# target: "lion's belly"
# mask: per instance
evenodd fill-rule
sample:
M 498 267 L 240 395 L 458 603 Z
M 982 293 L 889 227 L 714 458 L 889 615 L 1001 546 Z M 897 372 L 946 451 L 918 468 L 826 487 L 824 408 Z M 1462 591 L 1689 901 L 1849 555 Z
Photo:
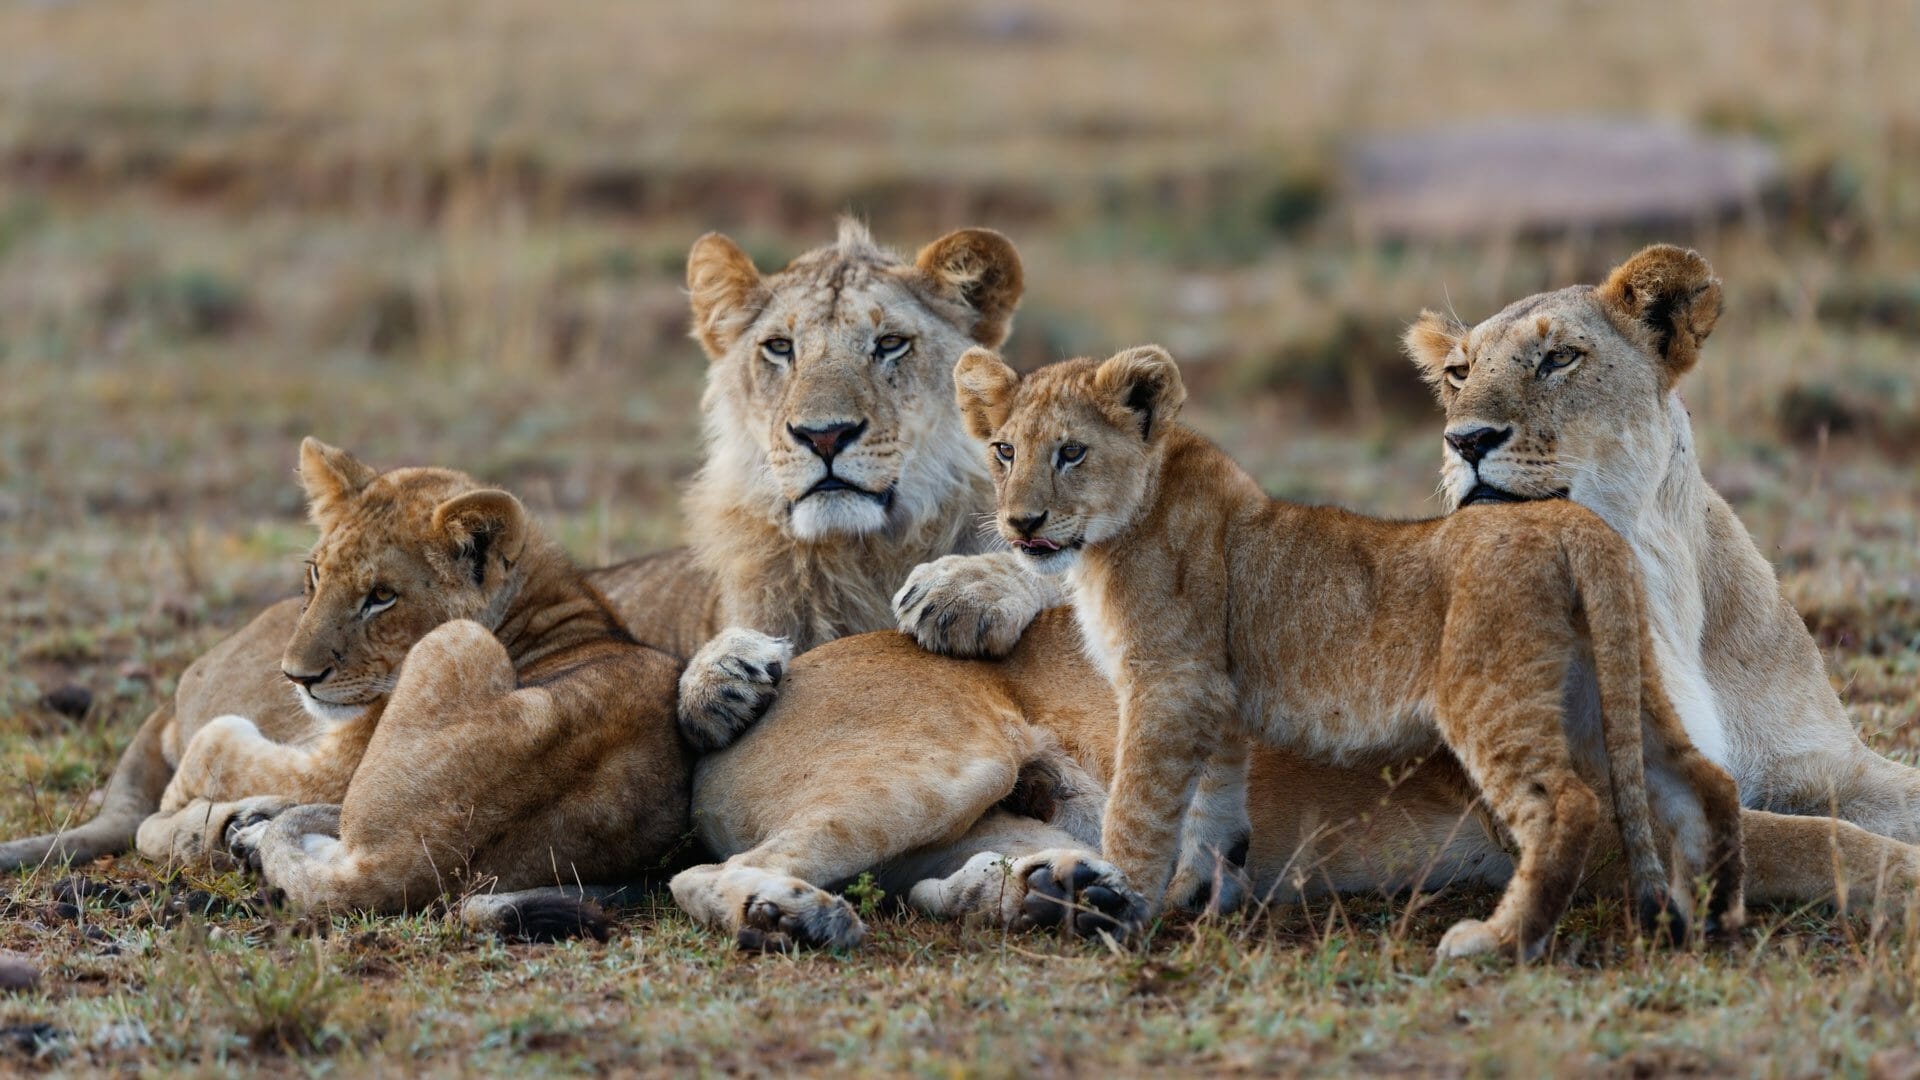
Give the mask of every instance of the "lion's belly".
M 1430 701 L 1423 696 L 1380 682 L 1350 684 L 1337 693 L 1315 692 L 1311 689 L 1267 687 L 1241 689 L 1241 721 L 1251 736 L 1330 764 L 1345 765 L 1377 760 L 1408 760 L 1429 753 L 1440 746 Z

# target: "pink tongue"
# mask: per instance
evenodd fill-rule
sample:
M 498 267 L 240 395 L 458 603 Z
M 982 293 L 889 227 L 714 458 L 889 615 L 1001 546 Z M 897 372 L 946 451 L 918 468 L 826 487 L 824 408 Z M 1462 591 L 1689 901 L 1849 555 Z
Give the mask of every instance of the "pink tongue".
M 1053 541 L 1041 538 L 1035 538 L 1024 542 L 1024 545 L 1030 549 L 1039 550 L 1055 551 L 1059 550 L 1059 545 Z

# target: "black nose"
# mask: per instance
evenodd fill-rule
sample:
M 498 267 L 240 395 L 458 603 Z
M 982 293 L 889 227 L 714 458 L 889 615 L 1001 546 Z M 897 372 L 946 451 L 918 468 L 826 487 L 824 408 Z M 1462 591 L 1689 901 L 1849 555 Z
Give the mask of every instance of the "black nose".
M 290 681 L 304 688 L 310 689 L 326 680 L 332 674 L 334 669 L 330 667 L 315 674 L 300 674 L 283 667 L 283 675 Z
M 1037 515 L 1017 516 L 1010 516 L 1007 520 L 1009 525 L 1024 537 L 1032 537 L 1044 523 L 1048 516 L 1048 512 L 1044 511 Z
M 830 463 L 836 456 L 857 440 L 867 427 L 867 421 L 857 423 L 837 423 L 816 427 L 796 427 L 790 424 L 786 426 L 792 438 L 803 446 L 808 448 L 823 460 Z
M 1506 442 L 1512 434 L 1512 428 L 1482 427 L 1463 432 L 1449 432 L 1443 438 L 1469 465 L 1477 465 L 1486 455 Z

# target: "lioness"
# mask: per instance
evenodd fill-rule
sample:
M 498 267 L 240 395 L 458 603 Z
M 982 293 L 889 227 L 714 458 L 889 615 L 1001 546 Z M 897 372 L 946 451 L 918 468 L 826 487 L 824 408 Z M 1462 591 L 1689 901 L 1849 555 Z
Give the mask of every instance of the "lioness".
M 143 797 L 160 799 L 160 811 L 138 825 L 139 847 L 153 859 L 199 858 L 227 851 L 230 827 L 248 828 L 269 882 L 300 907 L 390 911 L 418 907 L 450 889 L 623 879 L 649 866 L 685 829 L 688 768 L 671 716 L 677 666 L 669 656 L 635 644 L 606 603 L 513 496 L 446 469 L 408 468 L 377 473 L 342 451 L 308 438 L 300 447 L 299 471 L 320 536 L 304 566 L 303 597 L 276 604 L 188 668 L 172 702 L 153 713 L 120 765 L 101 816 L 76 832 L 9 845 L 12 859 L 26 846 L 55 857 L 97 852 L 124 842 Z M 343 804 L 300 807 L 262 823 L 294 803 Z
M 1528 297 L 1469 329 L 1427 311 L 1407 334 L 1408 349 L 1447 411 L 1442 477 L 1447 504 L 1566 498 L 1590 507 L 1630 541 L 1643 570 L 1655 648 L 1678 712 L 1700 750 L 1734 774 L 1746 806 L 1792 814 L 1836 816 L 1909 843 L 1920 841 L 1920 771 L 1872 752 L 1856 734 L 1801 617 L 1781 594 L 1774 573 L 1730 507 L 1703 477 L 1678 383 L 1693 367 L 1721 311 L 1722 285 L 1701 255 L 1672 245 L 1648 247 L 1617 267 L 1599 287 L 1578 286 Z
M 1176 420 L 1186 395 L 1176 362 L 1157 345 L 1049 365 L 1023 379 L 986 349 L 966 354 L 955 371 L 960 405 L 971 432 L 992 450 L 1001 536 L 1043 573 L 1068 575 L 1073 605 L 1097 665 L 1114 681 L 1121 741 L 1102 828 L 1102 849 L 1147 899 L 1150 913 L 1175 871 L 1183 819 L 1188 829 L 1239 829 L 1249 738 L 1339 763 L 1422 757 L 1444 743 L 1519 849 L 1506 894 L 1489 921 L 1463 920 L 1446 933 L 1438 948 L 1444 958 L 1504 950 L 1532 959 L 1544 950 L 1583 873 L 1598 817 L 1597 798 L 1575 767 L 1576 754 L 1601 757 L 1594 732 L 1564 729 L 1562 691 L 1575 650 L 1590 651 L 1603 705 L 1597 737 L 1606 760 L 1585 762 L 1587 776 L 1605 776 L 1636 897 L 1649 922 L 1668 906 L 1653 826 L 1665 830 L 1682 862 L 1676 879 L 1708 873 L 1710 923 L 1740 921 L 1739 801 L 1731 777 L 1694 751 L 1661 688 L 1625 542 L 1588 510 L 1560 502 L 1405 523 L 1271 499 L 1224 452 Z M 1196 787 L 1222 806 L 1188 815 Z

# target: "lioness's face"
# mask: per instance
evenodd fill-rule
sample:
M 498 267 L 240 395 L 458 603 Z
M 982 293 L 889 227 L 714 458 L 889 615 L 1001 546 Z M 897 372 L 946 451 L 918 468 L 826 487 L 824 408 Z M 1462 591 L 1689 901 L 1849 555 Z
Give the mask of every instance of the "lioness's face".
M 443 469 L 399 469 L 378 475 L 343 452 L 310 439 L 303 444 L 300 471 L 321 535 L 303 567 L 304 607 L 282 658 L 282 671 L 305 709 L 323 722 L 348 719 L 392 692 L 404 658 L 414 644 L 444 622 L 467 617 L 495 627 L 516 584 L 511 565 L 524 541 L 524 510 L 506 492 L 484 489 L 463 474 Z
M 1442 469 L 1444 493 L 1450 506 L 1570 497 L 1589 506 L 1611 508 L 1632 493 L 1650 491 L 1675 450 L 1675 438 L 1687 420 L 1671 390 L 1692 363 L 1719 310 L 1719 284 L 1698 254 L 1656 246 L 1622 265 L 1599 287 L 1577 286 L 1520 300 L 1470 330 L 1456 327 L 1428 312 L 1407 333 L 1407 348 L 1438 394 L 1446 413 Z
M 1162 431 L 1172 420 L 1185 396 L 1175 366 L 1163 350 L 1150 346 L 1124 352 L 1104 362 L 1080 359 L 1052 364 L 1022 379 L 989 351 L 976 349 L 965 355 L 955 370 L 956 396 L 971 433 L 986 445 L 996 492 L 996 523 L 999 535 L 1037 570 L 1053 574 L 1070 569 L 1084 548 L 1112 540 L 1138 517 L 1153 475 Z
M 764 489 L 769 514 L 798 540 L 877 532 L 935 510 L 914 473 L 930 440 L 959 437 L 951 408 L 950 372 L 957 356 L 976 343 L 998 344 L 1004 337 L 1021 288 L 1021 269 L 1011 244 L 987 230 L 965 230 L 937 241 L 910 263 L 874 245 L 862 227 L 844 225 L 839 243 L 806 254 L 775 274 L 764 275 L 726 238 L 711 234 L 695 245 L 688 264 L 697 333 L 715 363 L 705 402 L 716 468 L 733 468 Z M 752 460 L 735 460 L 748 445 L 736 437 L 743 430 L 750 438 Z

